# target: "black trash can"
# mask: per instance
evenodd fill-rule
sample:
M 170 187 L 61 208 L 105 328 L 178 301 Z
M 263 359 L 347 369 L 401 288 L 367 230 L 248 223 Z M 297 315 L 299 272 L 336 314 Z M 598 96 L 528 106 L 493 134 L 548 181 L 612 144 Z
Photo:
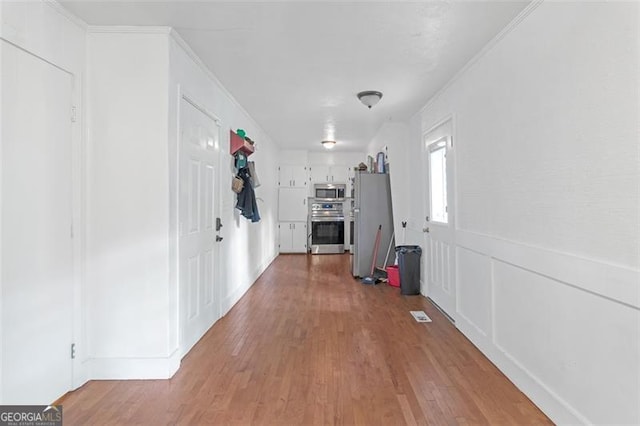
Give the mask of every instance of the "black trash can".
M 401 295 L 416 295 L 420 294 L 420 275 L 421 253 L 422 251 L 420 246 L 408 246 L 398 246 L 395 248 L 398 258 L 400 282 Z

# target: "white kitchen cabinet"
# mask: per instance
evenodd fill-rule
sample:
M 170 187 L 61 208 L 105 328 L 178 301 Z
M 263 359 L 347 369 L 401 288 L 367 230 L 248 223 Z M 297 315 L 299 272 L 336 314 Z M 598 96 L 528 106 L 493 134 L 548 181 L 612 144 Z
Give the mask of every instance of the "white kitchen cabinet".
M 330 175 L 329 177 L 330 170 L 330 166 L 320 165 L 312 165 L 310 168 L 310 180 L 312 185 L 318 183 L 326 183 L 330 182 Z
M 345 166 L 332 166 L 330 169 L 330 175 L 333 183 L 342 183 L 346 184 L 348 180 L 349 167 Z
M 321 165 L 312 165 L 310 169 L 311 184 L 320 183 L 347 183 L 349 175 L 349 166 L 333 165 L 334 166 Z
M 281 222 L 279 225 L 279 249 L 280 253 L 305 253 L 307 250 L 307 222 Z
M 279 173 L 279 187 L 300 187 L 304 188 L 308 187 L 308 168 L 303 165 L 282 165 L 278 167 Z
M 307 188 L 281 187 L 279 190 L 279 198 L 278 202 L 279 206 L 278 211 L 278 220 L 290 222 L 299 221 L 306 222 L 308 213 L 307 198 Z

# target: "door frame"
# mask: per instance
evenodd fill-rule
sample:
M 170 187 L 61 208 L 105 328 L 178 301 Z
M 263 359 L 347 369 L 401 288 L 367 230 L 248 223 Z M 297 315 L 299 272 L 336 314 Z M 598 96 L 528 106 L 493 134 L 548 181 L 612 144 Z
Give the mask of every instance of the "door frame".
M 175 195 L 175 215 L 176 219 L 175 252 L 176 307 L 177 319 L 177 346 L 178 360 L 180 360 L 189 352 L 182 347 L 185 324 L 182 323 L 182 314 L 181 310 L 182 302 L 182 289 L 180 261 L 180 222 L 181 218 L 180 211 L 181 207 L 180 200 L 180 184 L 182 152 L 183 143 L 181 134 L 182 124 L 182 101 L 185 101 L 206 116 L 213 120 L 218 127 L 218 140 L 214 142 L 215 149 L 219 151 L 216 162 L 215 183 L 215 189 L 217 196 L 215 203 L 215 216 L 222 218 L 221 173 L 223 137 L 222 130 L 222 120 L 220 119 L 180 85 L 178 85 L 177 111 L 176 140 Z M 220 285 L 221 281 L 220 267 L 221 263 L 221 250 L 218 249 L 214 256 L 214 286 L 213 291 L 215 315 L 217 317 L 214 323 L 222 317 L 222 293 Z
M 423 244 L 426 250 L 421 265 L 424 272 L 422 294 L 455 325 L 458 308 L 457 250 L 456 237 L 458 222 L 457 165 L 455 152 L 456 140 L 456 117 L 454 113 L 449 113 L 422 132 L 420 143 L 421 147 L 423 174 L 423 184 L 425 189 L 423 193 L 423 220 L 425 224 L 423 228 Z M 431 205 L 430 167 L 429 160 L 430 148 L 427 144 L 427 139 L 430 134 L 450 121 L 450 133 L 446 147 L 446 153 L 453 167 L 447 169 L 447 198 L 452 197 L 453 207 L 453 212 L 448 212 L 448 225 L 450 229 L 452 238 L 451 247 L 452 251 L 451 255 L 454 260 L 452 271 L 453 299 L 452 312 L 447 312 L 432 299 L 429 294 L 429 274 L 430 245 L 427 240 L 431 238 L 428 230 L 434 223 L 427 219 L 431 214 Z M 431 143 L 435 143 L 446 136 L 438 136 Z M 440 223 L 435 226 L 442 226 Z

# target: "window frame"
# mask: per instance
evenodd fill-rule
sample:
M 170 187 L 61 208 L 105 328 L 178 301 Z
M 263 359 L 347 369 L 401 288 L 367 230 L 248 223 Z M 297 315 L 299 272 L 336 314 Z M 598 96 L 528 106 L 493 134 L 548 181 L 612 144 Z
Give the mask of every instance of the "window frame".
M 429 188 L 429 222 L 440 225 L 446 226 L 450 225 L 450 221 L 448 209 L 448 198 L 449 194 L 448 181 L 447 158 L 450 145 L 450 136 L 443 136 L 432 141 L 426 143 L 426 147 L 428 155 L 427 158 L 429 170 L 428 178 Z M 434 214 L 433 197 L 433 181 L 432 154 L 442 149 L 444 150 L 444 159 L 443 163 L 444 171 L 442 178 L 444 193 L 443 201 L 444 203 L 444 221 L 436 218 Z

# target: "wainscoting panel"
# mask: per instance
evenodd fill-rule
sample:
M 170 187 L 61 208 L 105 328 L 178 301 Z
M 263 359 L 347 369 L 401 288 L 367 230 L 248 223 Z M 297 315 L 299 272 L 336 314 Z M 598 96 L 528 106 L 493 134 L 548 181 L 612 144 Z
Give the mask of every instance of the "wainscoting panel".
M 638 409 L 638 335 L 633 336 L 633 323 L 637 324 L 638 312 L 631 308 L 567 285 L 560 282 L 502 262 L 496 262 L 494 268 L 495 290 L 495 343 L 498 349 L 517 361 L 530 374 L 536 377 L 558 395 L 562 395 L 566 402 L 577 409 L 591 422 L 598 424 L 622 424 L 632 421 L 624 415 Z
M 491 295 L 491 258 L 485 255 L 461 247 L 457 247 L 456 252 L 457 278 L 457 313 L 476 328 L 478 332 L 485 336 L 490 335 L 491 329 L 491 314 L 492 310 Z
M 545 412 L 557 423 L 640 424 L 640 409 L 637 402 L 640 398 L 640 313 L 637 305 L 640 275 L 638 271 L 490 237 L 461 230 L 456 234 L 457 276 L 457 327 Z

